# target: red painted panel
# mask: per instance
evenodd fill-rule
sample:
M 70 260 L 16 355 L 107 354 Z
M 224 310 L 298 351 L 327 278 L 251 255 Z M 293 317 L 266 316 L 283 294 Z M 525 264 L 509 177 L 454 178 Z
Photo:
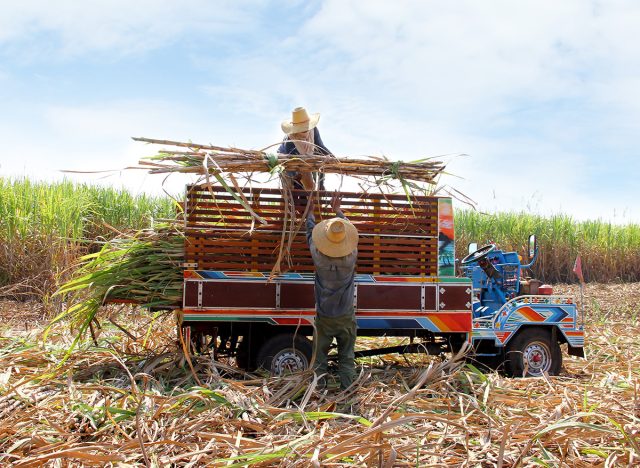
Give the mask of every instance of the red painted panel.
M 434 311 L 438 310 L 437 303 L 437 285 L 429 284 L 425 284 L 425 311 Z
M 276 308 L 276 287 L 275 283 L 253 282 L 218 281 L 204 282 L 203 284 L 202 307 L 255 307 Z
M 366 285 L 362 284 L 358 285 L 358 291 L 357 306 L 358 310 L 367 309 L 396 309 L 414 310 L 419 311 L 421 308 L 421 286 L 419 283 L 408 286 L 384 285 L 380 284 L 374 285 Z
M 460 285 L 444 284 L 438 285 L 439 295 L 439 310 L 471 310 L 472 299 L 471 296 L 471 286 L 467 284 Z
M 281 285 L 280 300 L 280 308 L 315 308 L 315 303 L 314 284 L 298 284 L 284 283 Z
M 185 281 L 184 298 L 184 307 L 198 307 L 198 297 L 197 293 L 198 289 L 198 283 L 195 281 Z
M 311 323 L 308 319 L 300 318 L 287 318 L 273 317 L 274 320 L 280 325 L 310 325 Z

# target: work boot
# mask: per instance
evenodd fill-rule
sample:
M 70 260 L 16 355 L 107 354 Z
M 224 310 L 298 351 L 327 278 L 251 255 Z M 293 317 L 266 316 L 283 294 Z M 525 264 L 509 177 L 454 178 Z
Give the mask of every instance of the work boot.
M 322 391 L 326 389 L 327 387 L 327 382 L 325 377 L 323 376 L 318 379 L 315 390 L 318 391 Z

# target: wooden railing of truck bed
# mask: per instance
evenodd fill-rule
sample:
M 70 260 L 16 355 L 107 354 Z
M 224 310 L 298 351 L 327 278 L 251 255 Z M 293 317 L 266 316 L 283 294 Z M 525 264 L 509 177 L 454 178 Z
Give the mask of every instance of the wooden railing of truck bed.
M 188 186 L 185 208 L 185 262 L 191 268 L 203 270 L 270 272 L 275 264 L 283 237 L 285 203 L 280 189 L 244 189 L 242 193 L 254 212 L 265 220 L 266 224 L 258 223 L 237 200 L 222 187 Z M 357 272 L 363 274 L 438 276 L 438 197 L 414 196 L 409 200 L 405 195 L 342 193 L 342 210 L 359 231 Z M 308 194 L 303 191 L 293 191 L 293 198 L 297 207 L 299 230 L 288 247 L 289 256 L 283 259 L 280 266 L 281 272 L 304 273 L 313 272 L 314 268 L 306 241 L 305 224 L 301 218 L 305 208 Z M 319 192 L 315 209 L 316 221 L 335 216 L 328 205 L 333 192 Z

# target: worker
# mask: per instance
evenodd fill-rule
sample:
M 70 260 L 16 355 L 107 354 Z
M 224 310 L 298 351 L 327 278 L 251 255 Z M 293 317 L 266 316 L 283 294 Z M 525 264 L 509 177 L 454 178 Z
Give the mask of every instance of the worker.
M 306 225 L 308 242 L 315 268 L 315 294 L 316 310 L 314 340 L 314 370 L 319 379 L 319 388 L 326 387 L 326 376 L 328 369 L 328 353 L 334 337 L 337 341 L 338 353 L 338 372 L 341 389 L 346 389 L 352 384 L 356 376 L 354 348 L 356 339 L 356 324 L 354 304 L 355 271 L 357 256 L 358 234 L 357 229 L 345 216 L 340 207 L 340 197 L 336 193 L 330 203 L 337 217 L 325 220 L 316 224 L 313 212 L 313 200 L 311 204 Z
M 297 107 L 292 112 L 291 118 L 282 122 L 281 127 L 286 136 L 278 149 L 278 153 L 290 155 L 330 155 L 331 153 L 326 147 L 321 139 L 319 131 L 317 127 L 320 117 L 320 113 L 315 113 L 310 116 L 304 107 Z M 297 189 L 302 189 L 301 173 L 293 171 L 288 171 L 287 175 L 293 179 L 293 187 Z M 324 174 L 320 173 L 318 177 L 318 190 L 324 190 Z M 304 188 L 309 190 L 309 186 Z

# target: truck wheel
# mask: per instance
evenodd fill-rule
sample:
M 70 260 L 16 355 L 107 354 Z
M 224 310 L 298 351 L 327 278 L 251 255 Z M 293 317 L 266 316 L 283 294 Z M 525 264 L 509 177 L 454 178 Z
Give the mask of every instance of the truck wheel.
M 562 366 L 562 353 L 558 342 L 551 339 L 551 334 L 548 330 L 537 328 L 527 328 L 518 333 L 507 346 L 505 363 L 505 367 L 509 375 L 516 377 L 535 377 L 540 376 L 544 373 L 551 375 L 558 375 Z
M 311 360 L 313 347 L 311 341 L 303 336 L 286 333 L 277 335 L 267 340 L 262 346 L 258 352 L 257 361 L 257 367 L 267 370 L 274 375 L 281 375 L 301 371 L 307 369 Z

